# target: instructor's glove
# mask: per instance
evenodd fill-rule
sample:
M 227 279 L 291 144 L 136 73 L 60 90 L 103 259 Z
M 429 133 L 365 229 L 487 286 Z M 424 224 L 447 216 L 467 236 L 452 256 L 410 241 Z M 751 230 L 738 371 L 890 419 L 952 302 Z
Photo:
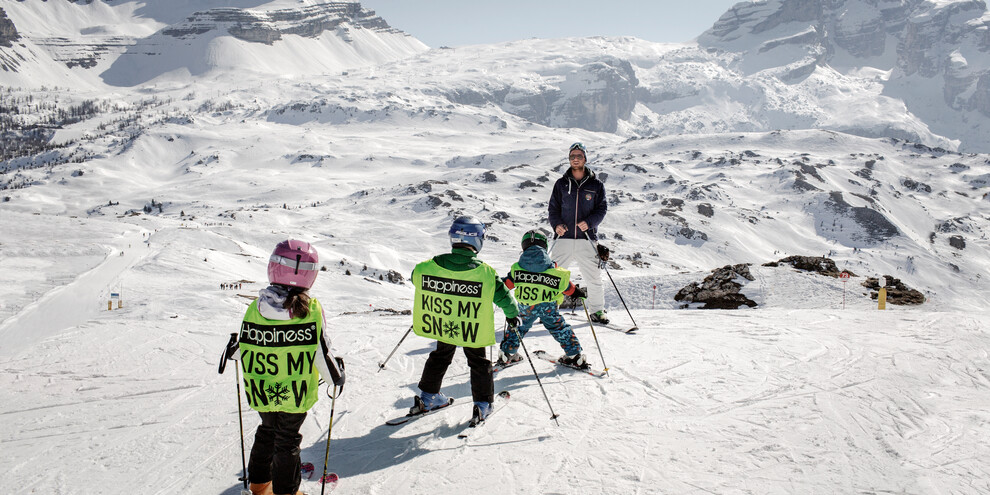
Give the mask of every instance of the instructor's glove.
M 575 288 L 571 295 L 571 297 L 577 298 L 586 299 L 588 295 L 586 289 L 579 286 L 575 284 Z
M 601 261 L 608 261 L 610 257 L 610 249 L 605 246 L 601 244 L 597 244 L 597 250 L 598 256 Z
M 506 317 L 506 324 L 509 330 L 513 330 L 517 328 L 522 322 L 522 318 L 518 317 Z

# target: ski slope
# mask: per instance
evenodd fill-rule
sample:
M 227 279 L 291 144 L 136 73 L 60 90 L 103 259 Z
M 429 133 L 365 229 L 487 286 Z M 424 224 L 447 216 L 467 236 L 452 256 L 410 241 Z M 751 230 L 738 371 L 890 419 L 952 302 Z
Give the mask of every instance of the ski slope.
M 861 292 L 850 288 L 846 308 L 841 310 L 841 282 L 785 269 L 760 267 L 745 291 L 765 304 L 752 311 L 688 311 L 672 309 L 668 297 L 654 310 L 634 283 L 619 280 L 641 331 L 631 336 L 603 326 L 595 330 L 611 376 L 600 380 L 537 360 L 533 363 L 561 424 L 555 425 L 528 363 L 498 373 L 495 388 L 513 393 L 506 408 L 466 441 L 455 438 L 471 417 L 467 365 L 459 354 L 446 377 L 444 391 L 457 400 L 451 408 L 397 428 L 383 422 L 409 408 L 431 342 L 410 335 L 382 372 L 377 367 L 407 329 L 411 318 L 386 311 L 408 309 L 411 292 L 387 307 L 340 304 L 337 293 L 347 291 L 346 299 L 377 300 L 380 285 L 373 280 L 341 282 L 324 272 L 313 291 L 325 303 L 335 350 L 347 360 L 348 384 L 336 405 L 329 468 L 342 477 L 336 493 L 407 493 L 497 490 L 508 493 L 982 493 L 990 488 L 990 475 L 980 453 L 990 438 L 986 396 L 989 385 L 987 316 L 983 310 L 877 309 Z M 234 369 L 217 375 L 218 358 L 229 333 L 235 331 L 250 296 L 263 286 L 265 252 L 247 249 L 218 229 L 194 228 L 164 219 L 121 221 L 90 220 L 80 241 L 94 243 L 134 222 L 116 241 L 117 248 L 151 230 L 151 242 L 76 273 L 73 282 L 52 289 L 5 321 L 4 342 L 28 342 L 31 346 L 0 346 L 0 383 L 7 399 L 0 406 L 4 493 L 208 493 L 237 494 L 241 469 Z M 303 460 L 322 467 L 331 403 L 324 397 L 303 426 Z M 123 309 L 93 311 L 99 301 L 65 302 L 67 293 L 97 294 L 107 289 L 111 273 L 125 286 Z M 567 314 L 593 364 L 601 366 L 598 348 L 580 313 Z M 555 354 L 560 350 L 544 329 L 534 329 L 524 341 L 530 353 L 539 348 Z M 50 327 L 23 327 L 37 315 L 76 314 Z M 607 299 L 616 325 L 629 323 L 611 288 Z M 247 449 L 259 419 L 250 409 L 244 415 Z M 240 291 L 220 290 L 216 281 L 249 280 Z M 781 298 L 765 289 L 770 284 L 789 293 Z

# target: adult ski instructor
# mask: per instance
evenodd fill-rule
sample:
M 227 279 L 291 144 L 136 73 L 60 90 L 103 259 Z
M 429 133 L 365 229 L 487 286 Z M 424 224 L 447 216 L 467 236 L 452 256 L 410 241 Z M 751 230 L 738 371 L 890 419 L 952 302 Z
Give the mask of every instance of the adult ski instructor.
M 568 157 L 569 167 L 555 183 L 548 205 L 549 220 L 557 239 L 551 254 L 558 267 L 566 268 L 573 262 L 577 264 L 585 281 L 588 295 L 588 308 L 592 322 L 607 324 L 609 320 L 604 307 L 604 297 L 599 250 L 596 246 L 598 227 L 604 219 L 607 211 L 606 191 L 603 184 L 587 165 L 587 150 L 583 144 L 575 143 L 569 147 Z

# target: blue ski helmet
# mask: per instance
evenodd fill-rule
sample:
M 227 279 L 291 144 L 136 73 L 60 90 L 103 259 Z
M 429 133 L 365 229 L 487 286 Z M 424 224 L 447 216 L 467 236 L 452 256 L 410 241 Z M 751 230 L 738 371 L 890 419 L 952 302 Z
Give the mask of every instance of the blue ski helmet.
M 471 216 L 460 216 L 455 219 L 449 230 L 450 241 L 452 246 L 457 246 L 458 244 L 471 246 L 477 253 L 481 250 L 485 233 L 485 225 L 475 217 Z

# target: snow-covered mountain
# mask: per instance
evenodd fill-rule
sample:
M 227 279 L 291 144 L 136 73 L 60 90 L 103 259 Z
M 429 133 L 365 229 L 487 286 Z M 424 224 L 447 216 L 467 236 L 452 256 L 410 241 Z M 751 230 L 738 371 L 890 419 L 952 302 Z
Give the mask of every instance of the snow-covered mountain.
M 986 410 L 990 244 L 990 158 L 966 132 L 937 131 L 915 104 L 943 105 L 941 90 L 904 96 L 890 93 L 900 70 L 892 48 L 903 30 L 892 20 L 885 25 L 886 51 L 875 53 L 798 26 L 837 16 L 831 1 L 805 15 L 803 1 L 739 4 L 694 43 L 659 44 L 631 38 L 540 39 L 433 51 L 354 4 L 280 0 L 31 1 L 2 3 L 0 48 L 0 386 L 7 395 L 0 407 L 0 493 L 237 493 L 241 469 L 233 376 L 216 374 L 218 353 L 264 280 L 266 259 L 273 244 L 291 236 L 315 243 L 324 267 L 313 291 L 326 308 L 335 348 L 348 361 L 348 390 L 336 404 L 330 463 L 342 477 L 339 493 L 462 492 L 497 489 L 509 493 L 985 493 L 990 479 L 979 450 L 990 441 Z M 468 443 L 453 438 L 469 414 L 459 406 L 399 430 L 381 424 L 408 406 L 430 342 L 408 338 L 383 372 L 377 367 L 408 328 L 412 291 L 407 278 L 414 264 L 447 248 L 448 225 L 455 214 L 474 214 L 490 225 L 481 258 L 503 272 L 517 259 L 520 234 L 546 222 L 546 201 L 573 141 L 584 141 L 609 194 L 609 212 L 600 232 L 615 254 L 606 279 L 606 304 L 618 324 L 639 323 L 640 335 L 588 328 L 580 312 L 568 315 L 593 363 L 612 369 L 604 381 L 533 363 L 561 423 L 554 425 L 528 365 L 504 371 L 495 386 L 513 391 L 511 403 Z M 754 310 L 685 312 L 673 295 L 716 267 L 749 262 L 753 280 L 739 280 Z M 883 274 L 895 277 L 926 295 L 925 304 L 879 312 L 863 280 Z M 849 281 L 762 265 L 792 255 L 825 256 L 855 274 Z M 322 399 L 304 426 L 303 459 L 322 465 L 330 404 Z M 844 3 L 843 27 L 871 4 L 886 18 L 922 19 L 920 3 Z M 445 380 L 445 391 L 467 403 L 467 371 L 459 357 Z M 525 340 L 530 349 L 557 350 L 548 334 L 536 329 Z M 970 26 L 975 18 L 964 9 L 943 19 L 946 26 Z M 976 110 L 955 110 L 977 130 L 985 117 Z M 257 415 L 245 413 L 248 449 Z M 983 66 L 975 52 L 964 51 L 970 67 Z M 932 11 L 943 12 L 962 2 L 937 2 Z
M 91 83 L 98 81 L 111 86 L 135 86 L 163 77 L 215 76 L 219 74 L 246 73 L 283 77 L 337 73 L 355 67 L 376 64 L 405 57 L 428 48 L 415 38 L 392 28 L 380 17 L 356 3 L 306 1 L 244 1 L 156 2 L 116 1 L 73 2 L 66 0 L 50 2 L 24 2 L 8 7 L 8 23 L 21 34 L 20 42 L 3 51 L 9 67 L 4 82 L 19 86 L 36 85 L 44 81 L 34 73 L 42 67 L 53 73 L 72 69 L 69 83 L 78 78 Z M 50 85 L 59 79 L 47 79 Z
M 628 38 L 572 40 L 556 49 L 534 40 L 510 43 L 511 51 L 467 47 L 449 51 L 475 52 L 477 69 L 451 80 L 434 80 L 432 65 L 458 63 L 463 55 L 435 49 L 418 60 L 425 65 L 409 85 L 442 92 L 453 103 L 496 106 L 539 125 L 609 132 L 631 137 L 676 133 L 748 132 L 812 128 L 835 130 L 867 137 L 894 137 L 952 150 L 989 151 L 985 138 L 990 120 L 990 43 L 986 39 L 990 14 L 981 0 L 843 0 L 769 0 L 738 3 L 693 43 L 666 46 Z M 3 32 L 18 32 L 18 43 L 0 44 L 1 82 L 16 87 L 59 81 L 81 88 L 88 85 L 135 86 L 154 80 L 195 76 L 228 77 L 235 83 L 250 73 L 271 77 L 327 76 L 424 52 L 427 48 L 414 38 L 389 27 L 386 21 L 355 3 L 330 3 L 313 0 L 174 2 L 20 2 L 9 6 Z M 515 53 L 539 54 L 520 59 Z
M 983 0 L 769 0 L 760 2 L 741 2 L 721 17 L 712 28 L 698 38 L 699 46 L 732 56 L 727 67 L 744 76 L 764 75 L 794 85 L 806 85 L 809 79 L 820 85 L 831 79 L 875 80 L 882 96 L 874 97 L 879 101 L 887 97 L 902 101 L 909 112 L 933 133 L 959 141 L 962 150 L 988 151 L 985 138 L 990 132 L 990 15 Z M 877 127 L 864 135 L 890 135 L 905 129 Z

